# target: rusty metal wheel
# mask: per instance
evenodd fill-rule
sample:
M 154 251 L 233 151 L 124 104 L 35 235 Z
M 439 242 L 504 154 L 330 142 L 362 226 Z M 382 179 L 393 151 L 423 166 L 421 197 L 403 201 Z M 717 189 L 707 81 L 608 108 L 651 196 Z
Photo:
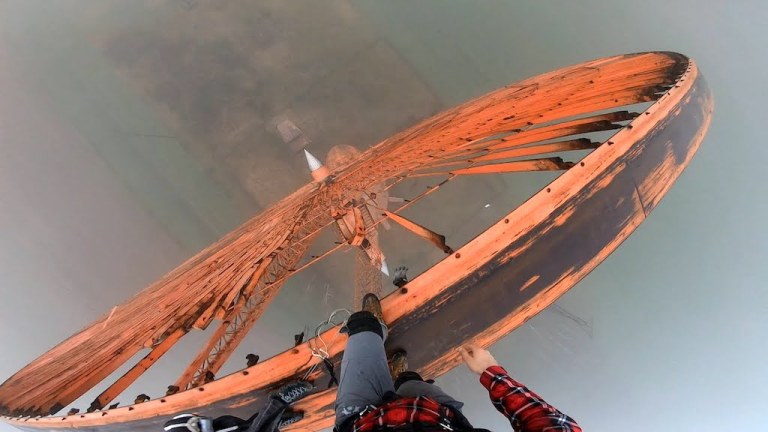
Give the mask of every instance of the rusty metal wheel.
M 247 413 L 278 383 L 308 374 L 314 380 L 324 380 L 325 372 L 316 368 L 307 342 L 268 360 L 217 380 L 210 381 L 287 279 L 340 250 L 357 248 L 363 261 L 378 269 L 384 262 L 375 229 L 385 223 L 395 224 L 436 247 L 444 256 L 418 276 L 383 299 L 385 318 L 392 323 L 388 349 L 408 349 L 410 366 L 432 377 L 445 373 L 459 362 L 451 348 L 469 340 L 488 346 L 550 304 L 605 259 L 651 212 L 694 155 L 710 123 L 712 97 L 694 62 L 678 53 L 656 52 L 610 57 L 572 66 L 512 84 L 441 113 L 331 168 L 315 165 L 315 180 L 210 246 L 124 304 L 25 367 L 0 386 L 0 406 L 7 422 L 23 429 L 155 429 L 166 417 L 180 412 Z M 550 183 L 464 245 L 451 244 L 431 226 L 431 221 L 406 217 L 406 211 L 468 176 L 544 171 L 559 173 Z M 219 326 L 176 382 L 180 393 L 130 406 L 107 410 L 103 409 L 187 333 L 213 325 Z M 334 390 L 323 390 L 300 403 L 309 415 L 296 427 L 316 430 L 331 425 Z M 105 389 L 91 407 L 94 412 L 52 417 L 95 385 Z M 323 334 L 330 360 L 338 365 L 344 344 L 332 328 Z M 142 350 L 148 354 L 113 384 L 101 381 Z M 311 246 L 325 230 L 336 230 L 338 242 Z M 415 194 L 406 184 L 426 179 L 432 182 Z M 308 254 L 309 247 L 320 248 L 321 252 Z M 386 199 L 389 194 L 403 199 Z

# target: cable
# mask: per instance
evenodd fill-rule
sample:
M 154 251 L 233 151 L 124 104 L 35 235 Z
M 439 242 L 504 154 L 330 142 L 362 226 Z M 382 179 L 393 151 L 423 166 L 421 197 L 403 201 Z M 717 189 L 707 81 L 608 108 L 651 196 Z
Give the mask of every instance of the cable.
M 338 326 L 343 327 L 352 313 L 348 310 L 343 308 L 334 310 L 330 315 L 328 319 L 320 323 L 315 329 L 314 336 L 307 341 L 308 346 L 311 352 L 311 356 L 319 359 L 305 374 L 303 380 L 308 380 L 309 376 L 314 373 L 318 366 L 323 364 L 327 367 L 329 355 L 329 346 L 322 337 L 321 333 L 326 330 Z M 339 313 L 346 313 L 347 317 L 342 321 L 338 323 L 334 321 Z M 332 346 L 338 337 L 339 333 L 336 334 L 329 344 Z

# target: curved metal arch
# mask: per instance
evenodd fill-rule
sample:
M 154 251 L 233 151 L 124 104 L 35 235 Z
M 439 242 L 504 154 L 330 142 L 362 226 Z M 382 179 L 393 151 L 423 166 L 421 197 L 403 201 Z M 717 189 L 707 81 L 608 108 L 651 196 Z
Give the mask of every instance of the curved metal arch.
M 656 90 L 658 100 L 612 138 L 496 224 L 383 301 L 385 318 L 392 323 L 388 349 L 409 349 L 409 364 L 429 376 L 439 376 L 459 363 L 452 347 L 470 340 L 488 346 L 550 304 L 609 255 L 648 216 L 693 157 L 708 129 L 713 107 L 712 95 L 694 63 L 681 55 L 672 53 L 648 53 L 601 59 L 534 78 L 523 83 L 595 72 L 600 66 L 614 62 L 621 64 L 629 76 L 634 69 L 653 62 L 667 62 L 669 85 Z M 91 414 L 33 419 L 6 419 L 12 425 L 29 430 L 74 428 L 92 430 L 134 429 L 139 430 L 155 429 L 171 414 L 192 411 L 204 413 L 250 413 L 276 384 L 302 374 L 310 367 L 306 343 L 250 368 L 189 391 L 139 405 Z M 295 428 L 319 429 L 331 425 L 334 390 L 327 390 L 302 401 L 299 407 L 311 414 Z M 495 92 L 448 112 L 431 124 L 443 124 L 459 109 L 489 109 L 485 99 L 499 94 Z M 409 130 L 370 150 L 375 154 L 407 137 Z M 344 341 L 340 339 L 329 348 L 335 363 L 340 361 Z M 651 96 L 646 91 L 624 92 L 628 101 Z M 576 99 L 582 107 L 602 106 L 588 98 Z M 349 168 L 363 168 L 364 159 Z M 451 326 L 451 322 L 464 322 L 464 326 Z M 322 382 L 322 372 L 312 377 Z M 451 334 L 445 334 L 445 328 L 452 328 Z M 334 330 L 327 331 L 329 341 Z

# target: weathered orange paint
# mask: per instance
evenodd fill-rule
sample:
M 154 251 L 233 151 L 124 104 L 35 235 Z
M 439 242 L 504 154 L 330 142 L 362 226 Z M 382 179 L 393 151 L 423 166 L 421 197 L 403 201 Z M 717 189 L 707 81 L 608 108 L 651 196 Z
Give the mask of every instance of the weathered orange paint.
M 407 348 L 411 365 L 427 376 L 439 376 L 459 363 L 453 347 L 470 340 L 487 347 L 553 302 L 599 264 L 646 218 L 695 154 L 708 127 L 712 111 L 712 98 L 693 61 L 675 53 L 645 53 L 605 58 L 551 72 L 493 92 L 438 115 L 379 144 L 336 173 L 334 183 L 306 186 L 204 251 L 118 309 L 107 325 L 109 337 L 126 332 L 119 341 L 98 336 L 105 318 L 52 350 L 0 386 L 0 403 L 5 413 L 45 412 L 58 401 L 72 397 L 120 361 L 119 352 L 176 327 L 179 319 L 197 318 L 220 298 L 226 298 L 253 261 L 275 253 L 276 239 L 312 220 L 318 228 L 331 223 L 331 205 L 370 186 L 445 162 L 484 148 L 483 137 L 501 130 L 521 130 L 497 143 L 532 147 L 544 145 L 537 140 L 561 138 L 583 130 L 571 118 L 636 103 L 656 101 L 645 112 L 537 194 L 459 250 L 407 284 L 408 292 L 396 292 L 382 300 L 385 319 L 392 324 L 387 349 Z M 169 415 L 191 411 L 220 415 L 225 412 L 244 413 L 255 408 L 273 386 L 303 374 L 311 365 L 306 343 L 248 369 L 204 385 L 202 390 L 191 390 L 142 404 L 93 414 L 7 421 L 24 429 L 156 429 Z M 315 430 L 331 425 L 333 390 L 319 393 L 299 403 L 309 416 L 295 427 Z M 334 362 L 340 361 L 344 338 L 336 338 L 328 349 Z M 435 330 L 455 321 L 466 322 L 449 337 Z M 202 307 L 185 309 L 179 302 L 200 299 Z M 561 118 L 570 118 L 570 125 L 559 128 L 548 123 Z M 160 312 L 143 310 L 151 302 L 167 305 Z M 171 296 L 179 286 L 189 287 L 188 297 Z M 601 119 L 600 130 L 614 129 L 614 121 Z M 481 317 L 471 311 L 480 304 L 488 311 Z M 136 315 L 148 323 L 135 331 Z M 323 335 L 325 340 L 334 340 L 334 328 Z M 88 361 L 88 369 L 76 362 Z M 324 378 L 322 371 L 312 377 Z

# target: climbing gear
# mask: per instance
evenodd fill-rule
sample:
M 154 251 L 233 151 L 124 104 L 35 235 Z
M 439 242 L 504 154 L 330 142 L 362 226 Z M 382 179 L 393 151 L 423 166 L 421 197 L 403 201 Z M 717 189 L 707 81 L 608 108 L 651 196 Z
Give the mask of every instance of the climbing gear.
M 289 405 L 302 398 L 312 391 L 314 387 L 312 384 L 306 381 L 295 381 L 285 385 L 270 394 L 271 397 L 278 399 Z
M 312 356 L 318 359 L 318 362 L 311 366 L 304 375 L 302 381 L 308 381 L 310 377 L 322 363 L 329 373 L 330 377 L 328 388 L 335 384 L 339 385 L 334 371 L 333 364 L 330 362 L 329 345 L 321 336 L 322 332 L 330 328 L 341 325 L 342 329 L 346 324 L 348 319 L 351 315 L 350 311 L 346 309 L 337 309 L 332 312 L 328 319 L 320 323 L 316 328 L 313 336 L 306 341 Z M 339 323 L 337 316 L 343 313 L 347 313 L 347 318 Z M 332 345 L 336 342 L 338 335 L 337 333 L 329 344 Z
M 305 334 L 306 333 L 302 331 L 301 333 L 297 334 L 294 335 L 294 346 L 297 346 L 302 344 L 304 340 Z
M 182 414 L 176 416 L 164 424 L 163 429 L 167 432 L 181 432 L 185 431 L 196 432 L 219 432 L 222 430 L 236 430 L 223 428 L 218 431 L 213 427 L 213 418 L 202 416 L 195 414 Z
M 247 367 L 251 367 L 255 365 L 259 362 L 260 357 L 261 356 L 250 353 L 246 355 Z
M 407 276 L 407 272 L 408 268 L 404 266 L 401 266 L 396 268 L 394 273 L 393 284 L 399 288 L 401 288 L 409 282 Z
M 282 428 L 296 423 L 304 418 L 304 411 L 292 411 L 288 410 L 283 413 L 280 420 L 278 425 L 278 429 L 282 429 Z
M 324 365 L 328 374 L 329 374 L 330 378 L 327 388 L 331 388 L 334 385 L 339 385 L 339 381 L 335 373 L 333 365 L 330 360 L 326 358 L 326 359 L 323 360 Z

